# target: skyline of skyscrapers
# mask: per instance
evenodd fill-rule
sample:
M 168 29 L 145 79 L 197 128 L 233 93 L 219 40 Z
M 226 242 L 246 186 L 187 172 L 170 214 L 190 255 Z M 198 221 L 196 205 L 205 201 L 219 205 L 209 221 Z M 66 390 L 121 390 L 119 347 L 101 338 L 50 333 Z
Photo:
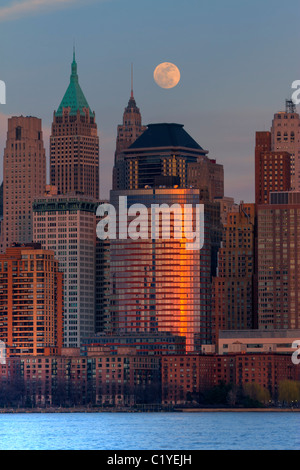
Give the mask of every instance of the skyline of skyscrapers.
M 7 142 L 4 157 L 3 200 L 3 218 L 1 228 L 2 252 L 13 243 L 24 245 L 33 241 L 41 244 L 43 249 L 53 253 L 64 278 L 64 347 L 80 347 L 84 338 L 91 338 L 96 333 L 119 334 L 168 334 L 185 338 L 187 352 L 201 352 L 203 347 L 217 342 L 220 330 L 235 330 L 263 328 L 299 328 L 299 317 L 296 291 L 298 262 L 296 246 L 298 200 L 291 199 L 296 192 L 300 151 L 299 134 L 299 115 L 287 100 L 286 111 L 275 113 L 270 131 L 257 132 L 254 152 L 255 166 L 255 202 L 236 204 L 224 194 L 224 168 L 189 135 L 181 123 L 153 123 L 145 126 L 133 95 L 133 86 L 128 104 L 123 113 L 123 123 L 117 127 L 116 145 L 110 202 L 117 206 L 118 196 L 127 196 L 129 203 L 144 203 L 147 208 L 153 204 L 204 204 L 204 247 L 193 252 L 186 249 L 186 240 L 141 240 L 110 240 L 103 243 L 96 239 L 96 208 L 100 204 L 99 187 L 100 148 L 96 119 L 80 87 L 74 50 L 69 86 L 58 108 L 54 113 L 50 141 L 50 185 L 46 187 L 46 161 L 41 120 L 33 117 L 13 117 L 8 122 Z M 276 193 L 288 194 L 286 201 L 274 203 Z M 281 266 L 279 274 L 274 269 L 276 263 Z M 270 253 L 275 246 L 279 251 Z M 290 244 L 287 256 L 286 243 Z M 279 296 L 279 280 L 282 297 Z

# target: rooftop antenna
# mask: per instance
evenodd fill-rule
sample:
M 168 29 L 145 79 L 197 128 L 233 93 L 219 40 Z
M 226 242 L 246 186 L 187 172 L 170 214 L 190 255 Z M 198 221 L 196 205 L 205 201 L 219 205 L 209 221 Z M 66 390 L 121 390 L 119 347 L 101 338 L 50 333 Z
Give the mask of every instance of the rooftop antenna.
M 77 66 L 75 54 L 75 40 L 73 43 L 73 61 L 71 67 L 72 73 L 71 77 L 73 81 L 78 79 L 77 74 Z
M 131 63 L 131 97 L 133 100 L 133 63 Z

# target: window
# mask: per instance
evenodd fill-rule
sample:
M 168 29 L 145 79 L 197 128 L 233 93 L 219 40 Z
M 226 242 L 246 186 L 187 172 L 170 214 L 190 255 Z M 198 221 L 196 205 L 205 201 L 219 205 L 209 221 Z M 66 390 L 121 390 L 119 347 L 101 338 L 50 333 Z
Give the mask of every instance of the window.
M 17 127 L 16 128 L 16 140 L 21 140 L 21 127 L 19 126 Z

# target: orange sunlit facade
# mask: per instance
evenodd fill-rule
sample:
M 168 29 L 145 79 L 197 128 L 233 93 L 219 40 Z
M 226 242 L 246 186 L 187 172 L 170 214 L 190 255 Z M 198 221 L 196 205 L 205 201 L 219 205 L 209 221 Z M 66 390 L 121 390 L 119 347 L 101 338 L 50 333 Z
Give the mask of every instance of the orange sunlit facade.
M 115 331 L 126 333 L 149 332 L 167 332 L 186 338 L 186 345 L 187 351 L 194 351 L 202 335 L 206 337 L 203 330 L 207 322 L 208 294 L 210 275 L 210 258 L 209 251 L 205 242 L 202 249 L 187 249 L 188 238 L 174 238 L 174 226 L 181 212 L 170 212 L 170 237 L 164 238 L 160 230 L 160 238 L 151 238 L 151 206 L 154 204 L 171 206 L 177 204 L 184 211 L 184 205 L 189 204 L 193 206 L 193 212 L 200 202 L 199 189 L 156 189 L 133 190 L 123 191 L 111 191 L 111 203 L 114 207 L 118 206 L 119 196 L 126 196 L 128 207 L 138 203 L 147 207 L 149 224 L 148 232 L 137 239 L 130 238 L 111 240 L 110 265 L 111 313 Z M 195 222 L 195 211 L 192 216 Z M 159 226 L 161 230 L 162 218 Z M 130 226 L 130 218 L 127 225 Z
M 58 263 L 52 251 L 43 250 L 35 243 L 30 245 L 17 245 L 6 249 L 6 253 L 0 256 L 0 340 L 4 342 L 6 346 L 7 357 L 29 355 L 44 355 L 59 354 L 62 348 L 63 334 L 63 276 L 58 267 Z

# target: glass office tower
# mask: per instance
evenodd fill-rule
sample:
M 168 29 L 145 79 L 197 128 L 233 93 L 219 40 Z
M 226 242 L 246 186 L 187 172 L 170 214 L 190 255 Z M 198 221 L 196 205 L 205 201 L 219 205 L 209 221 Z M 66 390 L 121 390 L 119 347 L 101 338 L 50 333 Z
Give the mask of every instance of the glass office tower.
M 187 351 L 197 350 L 197 345 L 205 340 L 209 314 L 209 297 L 211 266 L 208 226 L 204 225 L 204 246 L 200 249 L 188 249 L 190 237 L 183 229 L 181 238 L 174 237 L 179 215 L 182 214 L 182 229 L 186 203 L 192 207 L 189 217 L 195 227 L 197 205 L 200 206 L 200 193 L 198 189 L 160 188 L 111 192 L 110 203 L 117 211 L 117 238 L 110 240 L 110 283 L 111 317 L 115 331 L 120 333 L 141 332 L 166 332 L 185 337 Z M 141 230 L 139 238 L 134 239 L 121 232 L 119 221 L 119 206 L 120 196 L 126 196 L 128 210 L 134 204 L 143 204 L 148 210 L 148 228 Z M 169 211 L 170 231 L 170 238 L 164 238 L 161 229 L 163 218 L 159 218 L 160 236 L 153 238 L 151 220 L 153 204 L 166 204 L 170 209 L 173 204 L 177 205 L 174 211 Z M 136 217 L 128 216 L 127 228 Z

